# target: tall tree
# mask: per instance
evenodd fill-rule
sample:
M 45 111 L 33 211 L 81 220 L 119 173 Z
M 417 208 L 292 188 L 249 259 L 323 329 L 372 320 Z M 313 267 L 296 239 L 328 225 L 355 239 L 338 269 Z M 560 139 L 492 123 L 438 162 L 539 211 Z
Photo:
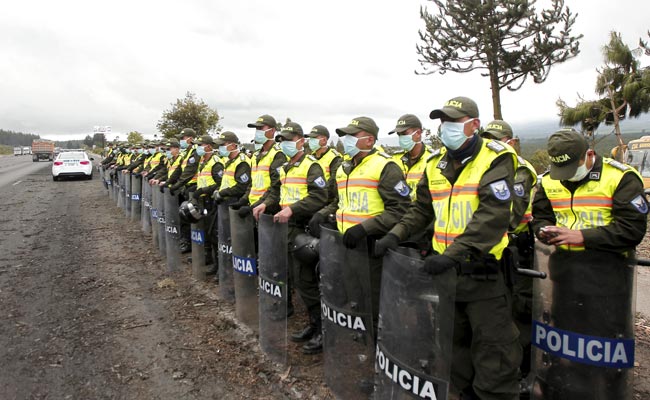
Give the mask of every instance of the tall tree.
M 595 100 L 587 100 L 580 98 L 575 107 L 568 106 L 561 98 L 556 103 L 559 109 L 560 123 L 567 126 L 581 125 L 583 132 L 595 143 L 594 133 L 601 123 L 613 125 L 619 148 L 615 156 L 621 161 L 626 147 L 621 135 L 620 122 L 627 117 L 635 118 L 650 110 L 650 69 L 640 67 L 638 56 L 641 52 L 636 50 L 632 50 L 624 43 L 620 34 L 616 32 L 611 32 L 609 43 L 602 48 L 604 65 L 597 70 L 598 74 L 595 91 L 599 98 Z
M 176 103 L 172 104 L 172 108 L 163 112 L 162 118 L 157 122 L 157 128 L 166 138 L 170 138 L 180 133 L 183 128 L 191 128 L 195 130 L 199 136 L 218 132 L 222 129 L 218 124 L 220 117 L 216 109 L 210 108 L 202 99 L 198 99 L 194 93 L 187 92 L 183 99 L 177 99 Z
M 449 71 L 462 73 L 478 70 L 486 70 L 480 74 L 489 78 L 492 94 L 494 119 L 502 119 L 500 92 L 504 87 L 515 92 L 531 77 L 535 83 L 543 83 L 547 77 L 551 66 L 576 56 L 579 52 L 579 40 L 583 35 L 572 36 L 571 31 L 577 17 L 564 4 L 564 0 L 551 0 L 551 7 L 537 12 L 535 7 L 536 0 L 431 0 L 437 8 L 437 15 L 429 14 L 425 7 L 421 7 L 420 14 L 427 28 L 419 33 L 421 41 L 416 47 L 422 71 L 416 71 L 417 74 L 445 73 Z
M 127 138 L 127 142 L 132 145 L 135 144 L 143 142 L 144 139 L 142 134 L 136 131 L 133 131 L 128 134 Z

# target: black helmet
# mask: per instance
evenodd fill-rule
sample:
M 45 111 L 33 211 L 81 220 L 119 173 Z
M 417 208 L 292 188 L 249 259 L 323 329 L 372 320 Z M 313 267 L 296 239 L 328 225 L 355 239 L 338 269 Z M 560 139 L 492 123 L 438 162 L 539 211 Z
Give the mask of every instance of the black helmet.
M 315 267 L 319 260 L 319 239 L 312 236 L 306 233 L 298 233 L 289 246 L 289 252 L 293 253 L 294 257 L 305 266 Z
M 179 208 L 179 215 L 183 220 L 191 223 L 195 223 L 199 221 L 203 216 L 199 209 L 195 205 L 189 201 L 183 201 Z

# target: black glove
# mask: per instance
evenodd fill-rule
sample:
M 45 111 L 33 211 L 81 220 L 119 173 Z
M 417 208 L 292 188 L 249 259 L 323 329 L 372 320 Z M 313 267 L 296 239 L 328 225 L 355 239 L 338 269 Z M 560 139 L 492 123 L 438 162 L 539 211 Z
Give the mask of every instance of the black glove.
M 321 231 L 321 227 L 320 225 L 325 221 L 326 217 L 321 214 L 317 213 L 313 215 L 308 224 L 310 234 L 316 238 L 320 238 Z
M 342 238 L 344 246 L 350 249 L 356 248 L 358 242 L 365 238 L 367 234 L 365 230 L 361 224 L 358 224 L 346 230 Z
M 194 191 L 190 193 L 192 193 L 192 197 L 196 199 L 199 199 L 201 195 L 205 194 L 204 189 L 205 188 L 199 188 Z
M 165 186 L 160 186 L 159 189 L 161 193 L 164 193 L 164 190 Z
M 459 262 L 447 256 L 438 254 L 434 254 L 429 256 L 425 258 L 422 270 L 427 273 L 432 275 L 436 275 L 441 274 L 452 268 L 456 268 L 457 271 L 460 266 Z
M 400 240 L 396 235 L 392 233 L 388 233 L 383 237 L 375 242 L 374 255 L 376 257 L 381 257 L 385 255 L 389 249 L 396 249 L 399 245 Z
M 241 207 L 246 206 L 249 204 L 248 200 L 245 196 L 244 198 L 239 198 L 237 201 L 230 205 L 231 208 L 235 210 L 239 210 Z
M 223 202 L 224 198 L 220 195 L 219 190 L 215 190 L 212 196 L 212 197 L 217 205 Z
M 237 210 L 239 217 L 244 218 L 252 213 L 252 210 L 250 206 L 242 206 Z

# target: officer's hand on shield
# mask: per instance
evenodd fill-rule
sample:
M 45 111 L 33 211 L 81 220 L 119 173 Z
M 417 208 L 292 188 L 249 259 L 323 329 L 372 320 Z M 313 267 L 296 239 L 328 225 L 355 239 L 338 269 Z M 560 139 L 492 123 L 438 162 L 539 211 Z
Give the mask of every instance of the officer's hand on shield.
M 423 266 L 421 267 L 422 271 L 432 275 L 436 275 L 441 274 L 453 268 L 457 270 L 460 266 L 459 262 L 450 257 L 444 255 L 438 254 L 434 254 L 425 258 Z
M 220 194 L 219 190 L 215 190 L 212 196 L 216 204 L 220 204 L 224 199 Z
M 374 253 L 374 257 L 382 257 L 386 254 L 389 249 L 396 249 L 399 245 L 399 239 L 396 235 L 392 233 L 388 233 L 383 237 L 375 242 Z
M 235 210 L 239 210 L 241 207 L 246 206 L 249 204 L 248 199 L 246 198 L 240 198 L 234 203 L 230 205 L 231 208 Z
M 237 211 L 239 217 L 244 218 L 250 214 L 251 214 L 251 210 L 250 206 L 246 206 L 241 206 Z
M 273 218 L 275 223 L 287 223 L 289 219 L 293 214 L 292 210 L 290 207 L 286 207 L 279 212 L 275 214 Z
M 361 224 L 358 224 L 346 230 L 344 234 L 342 239 L 343 243 L 347 248 L 352 249 L 356 248 L 358 242 L 366 238 L 367 233 Z
M 259 216 L 264 213 L 264 212 L 266 209 L 266 205 L 263 203 L 257 206 L 252 210 L 253 214 L 253 217 L 257 220 L 259 220 Z
M 321 214 L 317 213 L 313 215 L 308 224 L 310 234 L 315 237 L 320 238 L 321 228 L 321 224 L 325 221 L 326 217 Z

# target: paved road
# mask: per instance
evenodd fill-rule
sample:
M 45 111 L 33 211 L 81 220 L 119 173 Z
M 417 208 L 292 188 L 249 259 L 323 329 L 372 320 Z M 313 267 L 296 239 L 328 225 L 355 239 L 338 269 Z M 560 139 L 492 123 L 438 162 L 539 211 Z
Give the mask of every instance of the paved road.
M 33 162 L 30 155 L 16 156 L 11 155 L 9 156 L 0 156 L 0 187 L 10 184 L 18 184 L 17 182 L 21 181 L 21 178 L 45 168 L 51 168 L 52 163 L 44 161 L 37 162 Z

